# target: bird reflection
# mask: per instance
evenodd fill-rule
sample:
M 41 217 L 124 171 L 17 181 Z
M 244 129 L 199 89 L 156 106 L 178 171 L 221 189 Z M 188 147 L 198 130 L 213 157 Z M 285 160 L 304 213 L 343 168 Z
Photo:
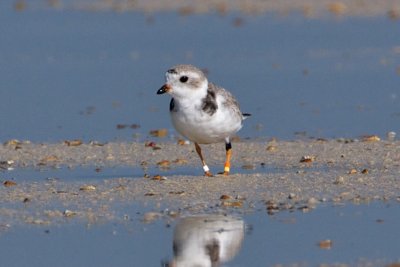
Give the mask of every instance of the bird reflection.
M 223 215 L 205 215 L 201 216 L 195 216 L 183 218 L 175 227 L 173 245 L 174 259 L 165 266 L 172 267 L 216 267 L 223 263 L 232 259 L 238 252 L 244 238 L 245 226 L 242 219 Z

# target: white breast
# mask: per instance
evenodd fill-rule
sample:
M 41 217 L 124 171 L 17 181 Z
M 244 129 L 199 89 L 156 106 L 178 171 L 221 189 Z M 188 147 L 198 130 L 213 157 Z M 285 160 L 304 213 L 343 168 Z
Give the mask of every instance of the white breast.
M 214 143 L 222 141 L 234 135 L 242 126 L 242 117 L 237 114 L 234 110 L 222 104 L 223 100 L 221 97 L 217 97 L 218 110 L 212 115 L 210 115 L 201 109 L 201 100 L 197 103 L 180 103 L 176 100 L 177 111 L 171 111 L 171 118 L 174 126 L 178 132 L 190 140 L 202 144 Z

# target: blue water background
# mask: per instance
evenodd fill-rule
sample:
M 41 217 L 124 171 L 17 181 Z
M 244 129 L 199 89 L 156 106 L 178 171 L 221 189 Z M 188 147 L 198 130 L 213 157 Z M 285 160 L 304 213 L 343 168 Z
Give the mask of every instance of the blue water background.
M 164 83 L 164 72 L 174 64 L 189 63 L 206 69 L 210 80 L 232 91 L 239 100 L 243 111 L 253 114 L 239 134 L 243 137 L 260 138 L 296 139 L 298 131 L 309 136 L 330 138 L 341 137 L 357 137 L 364 134 L 377 134 L 384 138 L 388 131 L 399 132 L 400 118 L 400 46 L 399 21 L 381 17 L 308 19 L 299 15 L 283 16 L 271 14 L 248 16 L 237 13 L 224 15 L 212 14 L 182 16 L 175 12 L 144 14 L 137 12 L 90 12 L 66 10 L 30 9 L 19 12 L 5 7 L 0 13 L 0 31 L 2 36 L 0 44 L 0 141 L 13 138 L 43 142 L 51 142 L 75 138 L 105 141 L 120 140 L 127 141 L 148 139 L 148 132 L 153 129 L 166 128 L 170 130 L 169 139 L 176 134 L 171 125 L 168 112 L 169 96 L 158 96 L 154 93 Z M 141 128 L 117 130 L 116 124 L 139 124 Z

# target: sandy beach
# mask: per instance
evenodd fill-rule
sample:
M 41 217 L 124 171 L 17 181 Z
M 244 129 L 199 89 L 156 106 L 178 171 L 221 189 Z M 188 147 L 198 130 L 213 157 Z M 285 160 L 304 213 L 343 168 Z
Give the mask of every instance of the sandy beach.
M 123 209 L 117 207 L 132 205 L 144 206 L 147 212 L 167 210 L 168 215 L 193 214 L 226 209 L 234 209 L 240 212 L 262 208 L 270 212 L 291 209 L 301 209 L 306 210 L 322 203 L 365 203 L 375 200 L 399 200 L 400 143 L 385 141 L 313 140 L 307 141 L 234 142 L 233 170 L 231 176 L 204 177 L 192 144 L 180 145 L 172 143 L 94 143 L 68 146 L 66 143 L 38 144 L 27 142 L 9 142 L 0 147 L 0 151 L 3 170 L 1 177 L 3 185 L 0 191 L 0 199 L 3 204 L 0 213 L 5 223 L 26 223 L 45 224 L 61 221 L 66 217 L 77 217 L 88 221 L 111 220 L 119 220 L 123 218 Z M 74 179 L 74 169 L 84 166 L 94 168 L 100 175 L 103 168 L 131 167 L 131 169 L 143 168 L 143 176 L 116 177 L 93 179 Z M 29 177 L 13 182 L 13 173 L 27 169 L 54 169 L 70 167 L 71 181 L 52 178 L 40 180 Z M 224 158 L 223 145 L 204 145 L 205 156 L 214 173 L 220 171 Z

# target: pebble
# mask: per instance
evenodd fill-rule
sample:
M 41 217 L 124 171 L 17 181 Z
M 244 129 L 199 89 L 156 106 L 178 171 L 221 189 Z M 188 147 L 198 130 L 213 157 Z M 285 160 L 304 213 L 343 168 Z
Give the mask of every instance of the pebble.
M 333 183 L 337 185 L 340 185 L 345 183 L 345 180 L 343 176 L 339 176 L 337 177 L 336 177 L 335 181 Z

